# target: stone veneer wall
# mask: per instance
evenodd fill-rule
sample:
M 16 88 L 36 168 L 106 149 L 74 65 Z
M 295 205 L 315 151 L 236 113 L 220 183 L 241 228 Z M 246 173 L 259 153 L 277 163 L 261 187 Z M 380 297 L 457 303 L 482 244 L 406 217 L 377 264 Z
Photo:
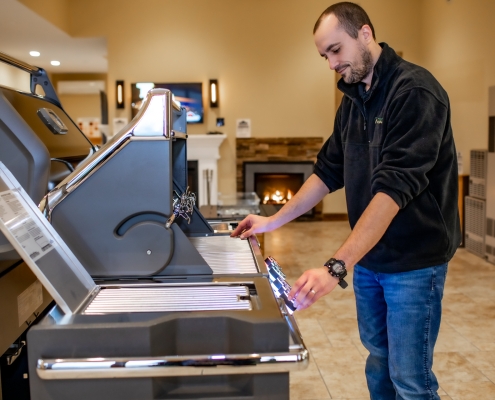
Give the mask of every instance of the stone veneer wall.
M 237 179 L 237 191 L 240 192 L 244 191 L 243 172 L 243 163 L 255 161 L 262 162 L 274 161 L 279 162 L 316 161 L 316 157 L 323 144 L 323 138 L 319 137 L 310 137 L 306 138 L 248 138 L 244 139 L 236 138 L 236 157 Z
M 313 137 L 285 138 L 236 138 L 236 172 L 237 192 L 244 192 L 243 163 L 255 161 L 260 162 L 267 162 L 271 161 L 278 162 L 316 161 L 316 157 L 323 144 L 323 138 L 319 137 Z M 322 211 L 322 203 L 320 202 L 315 208 L 315 219 L 321 219 Z

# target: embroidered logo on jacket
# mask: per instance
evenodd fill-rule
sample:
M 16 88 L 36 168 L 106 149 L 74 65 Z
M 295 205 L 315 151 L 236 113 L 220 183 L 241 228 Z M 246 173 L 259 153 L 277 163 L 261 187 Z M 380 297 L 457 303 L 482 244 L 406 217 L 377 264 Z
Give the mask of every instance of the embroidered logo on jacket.
M 383 118 L 377 117 L 375 119 L 375 124 L 383 124 Z

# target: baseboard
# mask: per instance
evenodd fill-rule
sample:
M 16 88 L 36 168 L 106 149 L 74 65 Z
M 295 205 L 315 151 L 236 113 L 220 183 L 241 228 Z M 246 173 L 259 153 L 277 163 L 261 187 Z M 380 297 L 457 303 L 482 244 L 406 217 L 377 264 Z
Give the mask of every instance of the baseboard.
M 346 213 L 323 213 L 322 216 L 323 221 L 348 221 L 348 214 Z

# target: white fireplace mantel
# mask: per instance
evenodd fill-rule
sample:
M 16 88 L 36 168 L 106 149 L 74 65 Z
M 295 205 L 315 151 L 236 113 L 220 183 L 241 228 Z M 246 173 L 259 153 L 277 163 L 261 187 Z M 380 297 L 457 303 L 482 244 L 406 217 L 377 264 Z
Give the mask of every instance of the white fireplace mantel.
M 221 134 L 210 135 L 206 134 L 189 134 L 187 141 L 187 161 L 198 161 L 198 175 L 199 197 L 198 202 L 200 206 L 208 204 L 207 193 L 207 181 L 205 175 L 207 170 L 213 171 L 210 186 L 210 205 L 216 205 L 218 198 L 218 170 L 217 161 L 220 157 L 219 149 L 221 144 L 228 136 Z

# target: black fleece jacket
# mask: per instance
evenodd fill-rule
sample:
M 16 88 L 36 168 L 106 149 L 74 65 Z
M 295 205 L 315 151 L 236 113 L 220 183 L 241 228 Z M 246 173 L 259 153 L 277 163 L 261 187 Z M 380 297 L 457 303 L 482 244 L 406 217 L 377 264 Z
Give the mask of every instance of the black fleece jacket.
M 389 196 L 399 205 L 400 210 L 381 239 L 358 264 L 373 271 L 387 273 L 408 271 L 443 264 L 451 259 L 460 243 L 459 217 L 457 204 L 458 194 L 458 177 L 456 153 L 451 126 L 450 107 L 448 96 L 436 79 L 425 69 L 403 60 L 386 43 L 381 43 L 383 50 L 375 66 L 370 89 L 366 93 L 364 83 L 346 84 L 341 78 L 337 87 L 345 94 L 336 115 L 333 133 L 319 152 L 314 172 L 332 192 L 345 186 L 345 190 L 350 224 L 352 229 L 375 194 L 381 191 Z

